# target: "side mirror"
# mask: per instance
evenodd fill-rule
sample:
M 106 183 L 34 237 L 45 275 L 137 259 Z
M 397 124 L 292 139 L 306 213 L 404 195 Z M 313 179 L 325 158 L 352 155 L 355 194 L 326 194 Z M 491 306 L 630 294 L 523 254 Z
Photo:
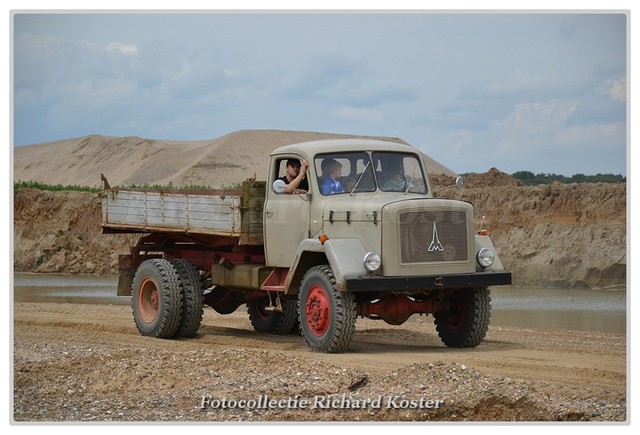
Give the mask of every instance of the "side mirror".
M 282 180 L 279 179 L 275 180 L 272 186 L 274 191 L 279 194 L 279 193 L 283 193 L 286 186 L 286 183 Z
M 461 176 L 457 176 L 459 177 L 456 177 L 455 184 L 457 188 L 462 188 L 463 184 L 463 178 Z

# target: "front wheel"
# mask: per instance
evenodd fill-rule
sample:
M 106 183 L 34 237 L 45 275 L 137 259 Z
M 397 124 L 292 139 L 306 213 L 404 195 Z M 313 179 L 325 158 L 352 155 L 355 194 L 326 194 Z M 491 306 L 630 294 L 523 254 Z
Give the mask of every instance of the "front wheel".
M 436 329 L 441 340 L 446 346 L 459 348 L 476 347 L 482 342 L 488 330 L 491 312 L 491 303 L 490 290 L 484 286 L 480 288 L 466 288 L 460 289 L 448 296 L 448 311 L 434 313 Z
M 305 340 L 311 349 L 316 352 L 333 353 L 341 352 L 348 346 L 355 331 L 356 313 L 354 296 L 349 293 L 337 291 L 335 278 L 329 266 L 323 265 L 311 268 L 305 275 L 302 281 L 299 293 L 299 305 L 300 327 Z

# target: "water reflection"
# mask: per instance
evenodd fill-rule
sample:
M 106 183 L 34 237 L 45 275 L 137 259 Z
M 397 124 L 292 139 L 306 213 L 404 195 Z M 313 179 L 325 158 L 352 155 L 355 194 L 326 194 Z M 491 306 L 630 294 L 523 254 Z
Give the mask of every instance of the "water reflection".
M 626 333 L 626 294 L 624 290 L 599 291 L 568 289 L 521 288 L 504 286 L 492 288 L 492 307 L 491 326 L 511 326 L 533 328 L 554 328 L 622 333 Z M 31 274 L 15 273 L 14 278 L 14 302 L 47 302 L 107 304 L 130 305 L 130 297 L 116 297 L 117 278 L 100 276 L 53 274 Z
M 130 304 L 130 297 L 116 297 L 117 277 L 110 277 L 87 275 L 47 274 L 33 274 L 15 273 L 14 278 L 14 302 L 46 302 L 71 303 L 118 304 L 126 305 Z
M 491 289 L 492 297 L 492 311 L 491 324 L 497 326 L 513 326 L 535 328 L 554 328 L 621 333 L 626 333 L 626 294 L 624 290 L 598 290 L 543 288 L 496 287 Z

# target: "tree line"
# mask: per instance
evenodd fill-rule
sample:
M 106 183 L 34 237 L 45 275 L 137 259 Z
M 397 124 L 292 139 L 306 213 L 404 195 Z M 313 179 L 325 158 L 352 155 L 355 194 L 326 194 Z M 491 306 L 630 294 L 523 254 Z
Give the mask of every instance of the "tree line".
M 525 185 L 553 184 L 553 182 L 566 183 L 564 184 L 575 183 L 626 183 L 626 178 L 619 174 L 617 175 L 609 173 L 605 174 L 587 175 L 579 173 L 568 177 L 563 175 L 551 173 L 541 173 L 535 174 L 530 171 L 518 171 L 510 175 L 514 178 L 520 181 Z

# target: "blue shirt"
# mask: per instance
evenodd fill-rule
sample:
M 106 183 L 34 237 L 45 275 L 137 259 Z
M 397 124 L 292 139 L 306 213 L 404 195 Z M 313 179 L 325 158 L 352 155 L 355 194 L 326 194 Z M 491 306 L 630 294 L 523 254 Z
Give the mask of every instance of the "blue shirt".
M 321 183 L 320 190 L 323 195 L 328 195 L 338 193 L 343 193 L 343 188 L 342 184 L 338 181 L 332 179 L 332 178 L 328 177 Z

